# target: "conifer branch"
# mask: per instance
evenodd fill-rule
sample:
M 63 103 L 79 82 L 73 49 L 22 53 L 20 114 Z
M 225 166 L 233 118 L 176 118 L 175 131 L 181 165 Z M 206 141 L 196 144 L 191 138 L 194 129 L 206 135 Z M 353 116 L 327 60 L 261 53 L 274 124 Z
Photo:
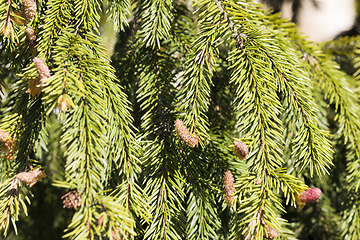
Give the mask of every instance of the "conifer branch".
M 190 133 L 194 135 L 194 133 L 202 139 L 208 139 L 209 137 L 207 132 L 208 124 L 208 120 L 206 114 L 209 105 L 210 89 L 212 82 L 211 78 L 215 69 L 215 65 L 218 54 L 217 46 L 221 43 L 221 36 L 227 29 L 221 21 L 221 16 L 214 2 L 209 0 L 196 3 L 201 4 L 200 9 L 204 9 L 200 16 L 199 22 L 200 28 L 199 36 L 195 41 L 193 47 L 193 51 L 189 53 L 187 57 L 186 68 L 182 82 L 182 86 L 178 94 L 179 102 L 179 110 L 185 112 L 184 121 L 185 125 L 190 126 Z
M 174 92 L 174 88 L 169 80 L 173 78 L 171 73 L 172 67 L 172 59 L 167 54 L 157 50 L 151 50 L 143 45 L 142 52 L 143 59 L 139 64 L 140 68 L 138 69 L 140 78 L 138 91 L 138 100 L 142 111 L 144 111 L 141 124 L 141 131 L 144 137 L 148 140 L 148 144 L 144 148 L 144 156 L 146 169 L 149 173 L 144 180 L 145 190 L 149 197 L 150 210 L 152 217 L 152 221 L 147 227 L 145 231 L 145 238 L 152 239 L 183 239 L 185 230 L 183 204 L 185 195 L 182 182 L 182 177 L 179 160 L 178 151 L 175 142 L 172 126 L 175 121 L 172 104 L 173 100 L 171 96 Z M 166 146 L 172 146 L 171 150 Z
M 231 82 L 236 82 L 237 91 L 236 106 L 239 113 L 238 127 L 244 137 L 252 137 L 255 141 L 254 147 L 255 154 L 248 159 L 249 170 L 262 177 L 264 187 L 254 199 L 259 199 L 258 201 L 244 200 L 245 206 L 253 206 L 250 210 L 243 213 L 246 219 L 251 218 L 254 213 L 258 212 L 258 220 L 247 226 L 242 226 L 241 229 L 248 229 L 246 235 L 250 236 L 263 237 L 261 228 L 268 225 L 263 223 L 259 219 L 269 219 L 276 229 L 281 229 L 276 216 L 270 213 L 263 212 L 263 208 L 267 202 L 263 198 L 267 196 L 277 202 L 276 197 L 269 197 L 273 195 L 268 187 L 273 186 L 272 182 L 281 177 L 274 173 L 275 168 L 279 168 L 283 164 L 281 148 L 282 142 L 276 139 L 281 139 L 282 130 L 278 127 L 281 123 L 277 116 L 282 111 L 277 95 L 272 91 L 276 89 L 291 98 L 293 113 L 300 112 L 305 122 L 307 130 L 303 129 L 294 141 L 299 146 L 294 149 L 298 151 L 298 156 L 304 155 L 306 151 L 310 156 L 310 160 L 308 155 L 300 159 L 302 164 L 301 169 L 309 164 L 311 176 L 315 167 L 318 174 L 323 174 L 331 163 L 329 152 L 330 148 L 329 141 L 320 135 L 324 134 L 317 128 L 317 118 L 311 109 L 316 104 L 303 93 L 307 91 L 291 73 L 290 64 L 282 63 L 273 56 L 282 56 L 290 61 L 297 58 L 294 54 L 285 56 L 285 51 L 277 46 L 271 46 L 271 43 L 264 39 L 257 39 L 255 34 L 247 30 L 247 39 L 242 51 L 234 50 L 228 60 L 238 64 L 233 67 Z M 239 22 L 245 23 L 239 28 L 245 29 L 253 27 L 250 20 L 246 22 L 237 17 L 241 11 L 247 16 L 246 12 L 248 8 L 242 8 L 233 4 L 224 3 L 224 11 L 228 11 L 227 15 Z M 301 187 L 307 188 L 298 181 L 300 185 L 285 195 L 294 202 L 294 195 L 301 191 Z M 281 213 L 283 207 L 279 204 L 271 208 Z M 284 183 L 293 181 L 283 175 Z M 248 127 L 246 122 L 259 123 Z M 275 140 L 265 134 L 277 135 Z M 263 160 L 255 163 L 252 157 Z M 275 152 L 279 153 L 273 156 L 267 155 Z M 303 75 L 299 71 L 296 76 Z M 304 130 L 308 132 L 304 137 Z M 261 78 L 263 84 L 259 84 Z M 303 143 L 300 139 L 306 139 Z M 275 77 L 276 81 L 271 80 Z M 323 152 L 318 153 L 319 149 Z
M 326 133 L 318 129 L 318 122 L 315 113 L 316 106 L 310 94 L 306 94 L 309 88 L 305 81 L 301 81 L 301 79 L 307 79 L 303 72 L 298 70 L 295 66 L 300 64 L 293 52 L 288 50 L 292 46 L 288 44 L 281 38 L 270 32 L 269 36 L 276 38 L 280 42 L 275 46 L 265 40 L 260 41 L 256 39 L 251 39 L 252 35 L 248 34 L 248 41 L 252 41 L 254 45 L 256 45 L 263 56 L 264 63 L 271 64 L 272 68 L 271 72 L 275 75 L 277 88 L 291 104 L 288 105 L 297 118 L 301 117 L 305 124 L 294 139 L 294 147 L 293 151 L 297 157 L 296 165 L 300 166 L 300 170 L 304 169 L 307 165 L 312 176 L 315 169 L 318 175 L 325 174 L 331 165 L 330 147 L 330 143 L 326 136 Z M 229 16 L 238 16 L 240 11 L 246 11 L 246 9 L 238 6 L 236 8 L 229 4 Z M 242 25 L 243 28 L 252 26 L 251 21 L 246 25 Z M 283 63 L 281 59 L 287 58 L 289 63 Z M 293 73 L 296 68 L 297 73 Z M 296 114 L 300 111 L 301 115 Z M 296 79 L 294 76 L 300 76 Z
M 360 217 L 353 218 L 358 210 L 360 205 L 358 200 L 352 197 L 358 189 L 360 185 L 360 176 L 356 170 L 359 165 L 359 123 L 359 108 L 353 92 L 350 88 L 345 74 L 338 70 L 338 66 L 322 53 L 319 47 L 309 43 L 302 37 L 293 32 L 295 47 L 301 51 L 303 55 L 303 62 L 308 66 L 307 68 L 312 75 L 312 78 L 321 80 L 315 83 L 315 87 L 321 88 L 324 93 L 324 97 L 330 104 L 334 104 L 336 113 L 335 120 L 339 123 L 339 128 L 335 135 L 335 139 L 342 138 L 347 149 L 347 169 L 349 176 L 347 180 L 349 184 L 348 193 L 349 198 L 343 200 L 344 207 L 342 211 L 343 218 L 345 222 L 360 223 Z M 344 38 L 337 41 L 333 46 L 329 45 L 325 45 L 325 52 L 329 53 L 331 51 L 342 56 L 350 57 L 346 50 L 354 47 L 353 43 L 346 45 L 341 45 L 346 41 L 351 39 Z M 342 236 L 346 239 L 351 239 L 360 234 L 355 231 L 349 230 L 348 226 L 343 228 Z
M 51 58 L 51 49 L 56 41 L 61 30 L 61 28 L 65 27 L 71 23 L 71 17 L 73 6 L 69 0 L 61 0 L 63 1 L 55 0 L 50 0 L 47 4 L 48 8 L 45 12 L 46 16 L 44 20 L 45 24 L 43 25 L 39 35 L 40 36 L 39 41 L 38 49 L 40 57 L 48 59 Z
M 108 10 L 110 13 L 108 20 L 112 19 L 114 22 L 114 26 L 115 30 L 119 31 L 125 31 L 125 27 L 128 27 L 129 25 L 127 21 L 127 19 L 130 14 L 129 7 L 130 9 L 130 1 L 128 0 L 114 0 L 110 1 L 110 7 Z
M 204 153 L 193 151 L 188 155 L 184 153 L 187 150 L 183 148 L 182 155 L 184 161 L 183 164 L 184 173 L 187 177 L 187 187 L 186 191 L 187 195 L 187 208 L 186 210 L 188 223 L 186 229 L 188 239 L 216 239 L 221 236 L 220 229 L 220 219 L 214 211 L 210 210 L 216 207 L 216 199 L 207 197 L 205 197 L 215 193 L 217 189 L 209 183 L 208 179 L 212 179 L 217 182 L 220 180 L 222 186 L 223 182 L 222 175 L 215 169 L 219 169 L 217 165 L 217 158 L 207 152 L 202 152 Z M 212 159 L 213 156 L 216 160 Z
M 360 174 L 357 170 L 360 165 L 360 151 L 359 146 L 360 142 L 359 133 L 360 129 L 359 112 L 360 110 L 358 106 L 357 101 L 354 97 L 353 91 L 351 91 L 345 76 L 342 72 L 338 71 L 335 63 L 325 58 L 325 56 L 321 55 L 309 48 L 303 48 L 307 45 L 302 43 L 302 47 L 306 53 L 306 61 L 310 64 L 320 80 L 318 84 L 325 94 L 325 98 L 331 103 L 335 105 L 336 116 L 335 119 L 339 124 L 339 128 L 335 136 L 336 139 L 342 138 L 347 147 L 347 172 L 349 176 L 347 180 L 349 184 L 348 189 L 348 197 L 343 201 L 344 207 L 342 211 L 343 219 L 348 223 L 360 223 L 360 217 L 356 213 L 360 207 L 360 200 L 352 196 L 359 190 L 360 184 Z M 343 231 L 342 236 L 346 239 L 351 239 L 356 236 L 360 236 L 359 232 L 348 227 L 349 226 L 343 227 Z
M 76 30 L 86 31 L 93 32 L 97 33 L 98 31 L 100 16 L 99 12 L 101 8 L 101 1 L 97 0 L 76 0 L 73 5 L 74 7 L 74 13 L 75 15 L 73 19 L 75 20 L 74 23 Z
M 0 135 L 0 230 L 7 234 L 31 232 L 39 239 L 41 222 L 57 221 L 66 232 L 64 238 L 81 240 L 90 239 L 240 239 L 247 240 L 309 238 L 313 237 L 354 239 L 359 237 L 360 205 L 358 194 L 360 186 L 360 116 L 356 78 L 359 71 L 358 37 L 339 38 L 320 47 L 307 41 L 298 34 L 295 25 L 250 0 L 239 1 L 231 0 L 149 0 L 143 1 L 113 0 L 103 3 L 98 0 L 53 0 L 45 1 L 22 0 L 18 1 L 0 0 L 0 80 L 6 84 L 2 89 Z M 99 19 L 104 16 L 114 22 L 119 34 L 111 61 L 101 38 L 105 22 Z M 29 225 L 15 222 L 29 209 Z M 63 233 L 49 225 L 49 239 Z M 30 209 L 30 187 L 37 189 Z M 331 57 L 347 68 L 345 75 Z M 53 211 L 42 211 L 49 199 Z M 67 219 L 69 209 L 74 209 L 73 219 Z M 42 63 L 44 59 L 49 68 L 38 68 Z M 328 137 L 334 140 L 334 155 Z M 53 203 L 63 201 L 63 209 Z M 295 209 L 297 203 L 301 209 L 307 203 L 306 210 Z M 308 189 L 302 179 L 315 188 Z M 336 167 L 330 170 L 332 157 Z M 342 213 L 342 227 L 338 223 Z M 44 198 L 45 191 L 52 196 Z M 338 194 L 346 196 L 339 201 Z
M 248 35 L 240 33 L 234 24 L 228 16 L 227 13 L 219 0 L 214 0 L 218 8 L 223 16 L 223 18 L 227 23 L 233 33 L 232 36 L 232 38 L 234 38 L 236 42 L 236 47 L 244 48 L 244 43 L 246 40 Z
M 78 222 L 69 225 L 69 233 L 64 235 L 71 238 L 85 236 L 103 235 L 102 231 L 106 232 L 107 236 L 113 234 L 123 236 L 133 235 L 133 220 L 129 216 L 129 211 L 114 198 L 102 195 L 109 173 L 108 167 L 114 163 L 133 168 L 133 162 L 128 166 L 124 159 L 129 158 L 125 153 L 132 154 L 126 147 L 131 144 L 128 137 L 131 132 L 131 126 L 123 121 L 131 121 L 130 115 L 127 111 L 127 103 L 119 88 L 112 82 L 114 78 L 113 71 L 103 57 L 97 55 L 102 53 L 102 47 L 98 47 L 96 53 L 91 49 L 98 44 L 89 34 L 87 38 L 95 41 L 91 43 L 71 33 L 64 33 L 57 42 L 57 50 L 54 59 L 63 65 L 54 69 L 54 75 L 47 83 L 46 91 L 47 95 L 45 99 L 50 106 L 54 107 L 57 100 L 63 93 L 63 83 L 65 83 L 65 91 L 69 97 L 73 99 L 74 105 L 68 113 L 69 117 L 64 126 L 64 133 L 62 137 L 62 143 L 68 147 L 66 153 L 67 161 L 66 170 L 69 175 L 66 183 L 58 183 L 59 186 L 71 188 L 70 183 L 74 184 L 84 199 L 80 208 L 75 214 L 73 219 L 80 218 L 84 220 L 85 226 Z M 113 217 L 106 219 L 107 224 L 101 225 L 103 215 L 92 215 L 93 210 L 103 212 Z M 118 124 L 122 123 L 121 128 L 115 129 L 111 123 L 115 117 Z M 128 183 L 135 191 L 139 189 L 131 179 Z M 95 221 L 99 222 L 98 229 L 88 223 Z M 96 70 L 99 65 L 106 66 L 101 70 Z M 137 202 L 139 201 L 131 194 L 132 201 Z M 97 82 L 91 79 L 96 76 Z M 109 122 L 105 126 L 99 124 Z M 80 57 L 78 50 L 82 49 Z M 91 147 L 96 142 L 96 148 Z M 121 155 L 122 149 L 126 152 Z M 125 138 L 117 138 L 121 135 Z M 114 140 L 118 142 L 114 146 Z M 119 114 L 114 114 L 114 110 Z M 120 135 L 119 130 L 123 130 Z
M 217 232 L 219 228 L 219 222 L 216 215 L 214 211 L 209 211 L 209 209 L 213 208 L 215 204 L 210 204 L 211 199 L 206 199 L 207 194 L 202 195 L 202 192 L 207 192 L 202 189 L 198 186 L 194 187 L 190 185 L 196 185 L 196 183 L 190 183 L 189 186 L 189 192 L 187 193 L 188 197 L 187 220 L 189 223 L 187 227 L 187 236 L 189 240 L 198 239 L 214 239 L 218 238 Z
M 146 42 L 146 46 L 150 46 L 154 49 L 155 47 L 160 48 L 162 40 L 167 40 L 170 34 L 171 23 L 173 19 L 173 13 L 174 9 L 173 4 L 171 0 L 145 0 L 142 7 L 146 9 L 143 16 L 141 21 L 142 25 L 142 35 L 144 39 L 143 41 Z
M 16 234 L 18 231 L 15 222 L 19 220 L 19 216 L 22 210 L 26 216 L 27 214 L 27 208 L 26 203 L 31 204 L 27 196 L 21 188 L 24 186 L 19 186 L 19 181 L 16 179 L 14 174 L 9 174 L 7 179 L 3 181 L 0 185 L 0 217 L 0 230 L 4 232 L 4 236 L 6 237 L 11 222 L 13 226 Z

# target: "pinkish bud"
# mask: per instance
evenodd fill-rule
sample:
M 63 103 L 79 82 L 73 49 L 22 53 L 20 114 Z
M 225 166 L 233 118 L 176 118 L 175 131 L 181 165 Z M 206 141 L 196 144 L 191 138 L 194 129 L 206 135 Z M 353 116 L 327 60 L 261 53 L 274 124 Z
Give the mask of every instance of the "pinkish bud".
M 272 228 L 268 225 L 266 224 L 265 226 L 267 234 L 264 237 L 267 239 L 273 239 L 277 238 L 279 234 L 278 231 Z
M 296 196 L 296 200 L 300 207 L 301 208 L 302 208 L 307 204 L 305 203 L 310 203 L 314 202 L 318 199 L 320 198 L 322 192 L 321 189 L 317 188 L 314 188 L 310 189 L 300 193 L 300 194 Z
M 224 189 L 225 196 L 224 198 L 227 203 L 227 204 L 230 208 L 233 204 L 235 200 L 235 196 L 234 195 L 235 191 L 234 184 L 234 179 L 233 175 L 230 170 L 228 170 L 225 172 L 224 181 Z
M 235 153 L 238 157 L 241 160 L 245 159 L 249 152 L 248 147 L 246 144 L 240 141 L 235 141 L 233 142 L 234 146 L 234 149 L 233 149 Z
M 299 199 L 304 202 L 306 203 L 315 202 L 321 195 L 322 191 L 318 188 L 314 188 L 307 190 L 299 194 Z
M 178 119 L 175 122 L 175 128 L 177 132 L 178 135 L 185 144 L 192 148 L 193 148 L 198 145 L 198 143 L 199 139 L 195 133 L 192 136 L 186 126 L 184 124 L 182 120 Z

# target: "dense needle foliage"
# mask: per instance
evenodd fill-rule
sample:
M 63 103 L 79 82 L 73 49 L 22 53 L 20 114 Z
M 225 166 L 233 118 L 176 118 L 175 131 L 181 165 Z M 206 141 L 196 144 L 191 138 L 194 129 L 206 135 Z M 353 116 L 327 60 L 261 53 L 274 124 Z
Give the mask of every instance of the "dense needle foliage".
M 0 164 L 0 229 L 5 239 L 179 239 L 190 239 L 360 239 L 360 110 L 358 84 L 360 73 L 360 37 L 345 37 L 320 45 L 309 42 L 299 34 L 295 25 L 250 0 L 144 0 L 87 0 L 0 0 L 0 78 L 2 89 L 0 128 L 1 159 Z M 102 37 L 110 24 L 117 35 L 115 47 L 106 47 Z

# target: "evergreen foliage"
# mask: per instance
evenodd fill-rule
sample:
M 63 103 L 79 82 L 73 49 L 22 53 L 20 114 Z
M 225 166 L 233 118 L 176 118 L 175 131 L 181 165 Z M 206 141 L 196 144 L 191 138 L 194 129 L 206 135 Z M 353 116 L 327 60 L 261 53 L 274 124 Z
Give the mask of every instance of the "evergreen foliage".
M 247 239 L 358 239 L 360 235 L 360 112 L 358 83 L 360 76 L 360 40 L 358 36 L 342 37 L 321 45 L 311 43 L 299 34 L 295 24 L 251 1 L 219 0 L 148 0 L 144 1 L 114 0 L 105 1 L 29 0 L 0 0 L 0 26 L 1 34 L 0 71 L 2 90 L 0 133 L 1 150 L 0 173 L 0 229 L 6 239 L 175 239 Z M 104 18 L 113 25 L 118 34 L 116 45 L 112 54 L 104 45 L 102 35 Z

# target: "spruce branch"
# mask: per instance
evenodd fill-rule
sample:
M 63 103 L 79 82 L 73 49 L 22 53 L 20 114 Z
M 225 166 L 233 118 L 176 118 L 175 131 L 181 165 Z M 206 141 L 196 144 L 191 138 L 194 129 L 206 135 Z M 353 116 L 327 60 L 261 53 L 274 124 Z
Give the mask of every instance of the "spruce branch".
M 71 21 L 72 11 L 73 11 L 73 7 L 70 1 L 66 0 L 52 0 L 47 3 L 48 7 L 45 13 L 44 21 L 45 23 L 42 28 L 39 34 L 39 42 L 38 49 L 40 57 L 48 59 L 51 58 L 51 49 L 57 39 L 60 32 L 62 28 L 66 27 Z
M 100 56 L 103 52 L 101 46 L 95 47 L 100 43 L 92 39 L 92 34 L 88 35 L 88 41 L 73 33 L 64 32 L 57 42 L 54 58 L 59 65 L 54 70 L 54 75 L 47 82 L 45 102 L 46 101 L 50 110 L 56 106 L 57 99 L 62 96 L 64 91 L 73 99 L 74 107 L 65 113 L 66 119 L 63 127 L 62 144 L 68 147 L 65 153 L 67 162 L 65 170 L 68 174 L 66 182 L 56 184 L 63 187 L 74 188 L 70 185 L 74 184 L 79 191 L 83 202 L 73 218 L 74 222 L 69 225 L 68 232 L 65 236 L 70 238 L 100 236 L 104 234 L 110 236 L 113 230 L 122 236 L 134 235 L 133 227 L 135 222 L 130 216 L 129 210 L 134 209 L 134 207 L 125 206 L 123 201 L 117 201 L 114 197 L 106 196 L 102 193 L 108 181 L 110 172 L 108 168 L 114 164 L 121 164 L 125 169 L 129 186 L 133 187 L 135 192 L 141 196 L 141 192 L 133 180 L 132 167 L 136 165 L 131 148 L 131 139 L 127 138 L 132 135 L 131 124 L 131 118 L 125 98 L 121 91 L 114 83 L 115 78 L 114 71 L 104 57 Z M 110 217 L 107 224 L 102 224 L 104 211 Z M 130 195 L 134 203 L 140 204 L 132 191 Z M 122 127 L 114 129 L 114 118 L 118 124 L 122 122 Z M 99 227 L 95 227 L 89 223 L 99 221 Z M 98 65 L 106 66 L 100 70 L 96 69 Z M 82 223 L 74 220 L 78 218 L 84 219 Z M 121 150 L 125 153 L 120 154 Z M 91 214 L 96 212 L 100 214 Z
M 342 238 L 347 240 L 359 237 L 360 139 L 359 93 L 356 81 L 358 65 L 358 37 L 340 38 L 321 46 L 309 42 L 299 35 L 295 25 L 250 0 L 239 1 L 231 0 L 149 0 L 143 1 L 113 0 L 103 3 L 98 0 L 78 0 L 20 1 L 0 0 L 0 79 L 5 85 L 1 88 L 0 157 L 0 231 L 12 236 L 11 221 L 16 233 L 31 233 L 34 238 L 57 236 L 67 227 L 64 237 L 70 239 L 247 239 Z M 111 60 L 99 34 L 104 24 L 100 16 L 114 22 L 118 41 Z M 49 69 L 38 67 L 31 62 L 36 57 L 43 59 Z M 15 222 L 28 211 L 29 224 Z M 346 75 L 332 59 L 339 61 L 341 67 L 349 67 Z M 302 210 L 297 207 L 315 199 Z M 48 177 L 40 183 L 43 176 L 43 165 Z M 30 189 L 36 193 L 29 203 Z M 48 232 L 39 231 L 46 223 Z M 333 157 L 336 168 L 330 169 Z M 64 208 L 56 207 L 63 200 Z M 55 211 L 44 211 L 49 206 Z M 332 149 L 329 138 L 335 143 Z
M 31 193 L 23 189 L 26 187 L 19 183 L 18 179 L 24 181 L 32 186 L 38 181 L 41 181 L 41 178 L 34 174 L 37 170 L 28 173 L 27 170 L 32 169 L 33 165 L 38 166 L 39 163 L 30 159 L 30 157 L 34 152 L 35 145 L 38 141 L 40 132 L 43 126 L 45 120 L 45 116 L 41 98 L 37 97 L 31 97 L 24 91 L 27 87 L 29 78 L 39 77 L 43 73 L 36 70 L 35 64 L 31 63 L 28 67 L 24 69 L 21 75 L 22 79 L 14 86 L 14 91 L 20 91 L 13 96 L 18 97 L 14 105 L 9 106 L 7 111 L 9 118 L 2 119 L 1 128 L 10 130 L 13 146 L 13 150 L 10 149 L 10 142 L 6 142 L 2 143 L 2 151 L 6 150 L 3 157 L 8 161 L 12 161 L 8 166 L 2 169 L 3 184 L 7 184 L 11 181 L 11 185 L 4 187 L 4 191 L 7 189 L 8 193 L 3 191 L 2 199 L 4 204 L 9 207 L 17 203 L 15 214 L 12 206 L 10 211 L 3 209 L 7 215 L 2 215 L 1 221 L 12 221 L 15 231 L 16 229 L 15 221 L 18 221 L 18 217 L 20 213 L 19 203 L 23 204 L 22 209 L 26 214 L 26 206 L 21 198 L 26 198 L 30 204 L 28 197 Z M 19 199 L 19 190 L 23 196 Z M 8 228 L 8 224 L 5 233 L 6 234 Z M 12 195 L 15 191 L 16 195 Z M 47 175 L 40 175 L 44 177 Z M 11 101 L 7 103 L 13 103 Z M 9 197 L 6 196 L 9 193 Z
M 330 57 L 322 53 L 319 47 L 306 41 L 305 39 L 295 32 L 291 32 L 295 48 L 300 51 L 307 69 L 313 79 L 319 79 L 319 81 L 314 83 L 315 87 L 321 89 L 324 93 L 324 97 L 330 104 L 334 104 L 335 108 L 335 121 L 339 123 L 339 128 L 335 133 L 335 140 L 342 138 L 347 150 L 346 156 L 347 160 L 347 170 L 349 177 L 347 180 L 349 184 L 347 195 L 350 197 L 343 200 L 343 205 L 342 214 L 345 222 L 360 222 L 360 218 L 357 217 L 353 218 L 358 210 L 359 206 L 359 201 L 351 197 L 359 189 L 359 175 L 357 169 L 359 165 L 359 134 L 358 136 L 359 128 L 359 108 L 353 92 L 348 81 L 349 77 L 339 70 L 337 64 L 330 60 Z M 351 53 L 346 50 L 355 48 L 357 42 L 352 38 L 345 37 L 335 40 L 334 44 L 325 44 L 323 52 L 341 55 L 342 61 L 350 61 L 355 58 Z M 343 231 L 342 236 L 347 239 L 351 239 L 359 235 L 356 231 L 343 225 Z
M 73 4 L 74 16 L 73 18 L 76 31 L 80 30 L 85 32 L 87 31 L 91 32 L 98 33 L 99 23 L 100 19 L 101 1 L 97 0 L 76 0 Z
M 161 46 L 161 41 L 165 40 L 165 41 L 169 38 L 171 25 L 173 18 L 173 13 L 174 9 L 173 4 L 171 0 L 147 0 L 142 3 L 144 9 L 146 9 L 143 14 L 141 21 L 142 26 L 141 29 L 142 37 L 145 39 L 142 41 L 146 42 L 146 46 L 150 46 L 154 49 L 155 47 L 160 48 Z
M 229 57 L 229 61 L 238 62 L 242 63 L 233 66 L 231 80 L 237 89 L 237 97 L 235 101 L 236 110 L 241 114 L 238 118 L 238 127 L 244 135 L 242 136 L 256 140 L 250 147 L 247 163 L 249 171 L 255 174 L 253 179 L 239 178 L 236 181 L 246 185 L 236 188 L 241 193 L 238 197 L 241 208 L 238 213 L 246 220 L 244 223 L 238 222 L 233 226 L 239 226 L 239 231 L 233 231 L 238 235 L 240 230 L 242 235 L 248 228 L 247 237 L 252 236 L 256 239 L 262 239 L 263 235 L 262 232 L 264 227 L 259 220 L 248 226 L 248 221 L 252 221 L 254 213 L 259 213 L 258 219 L 262 217 L 276 225 L 276 229 L 280 229 L 280 224 L 275 214 L 283 211 L 281 204 L 271 204 L 280 202 L 270 188 L 274 179 L 280 178 L 273 172 L 283 164 L 281 147 L 282 141 L 282 134 L 281 121 L 277 116 L 281 107 L 277 96 L 272 90 L 274 85 L 263 71 L 259 71 L 258 66 L 251 61 L 253 52 L 249 52 L 247 57 L 243 52 L 243 50 L 235 49 Z M 262 178 L 263 183 L 259 185 L 255 184 L 255 178 Z M 249 195 L 245 195 L 249 191 L 253 193 Z M 262 211 L 265 207 L 270 211 Z M 253 122 L 252 126 L 246 123 Z M 251 185 L 245 186 L 251 183 Z
M 354 96 L 354 91 L 351 90 L 345 74 L 337 69 L 338 68 L 337 64 L 332 61 L 325 55 L 320 53 L 320 48 L 313 46 L 310 47 L 308 43 L 300 38 L 297 42 L 297 46 L 300 48 L 304 55 L 304 61 L 310 65 L 310 67 L 314 72 L 316 77 L 320 80 L 317 84 L 323 90 L 325 97 L 330 103 L 335 105 L 335 109 L 336 115 L 335 119 L 339 124 L 339 129 L 335 135 L 335 139 L 343 138 L 348 150 L 347 157 L 349 160 L 347 168 L 350 175 L 349 181 L 350 185 L 349 189 L 352 190 L 358 191 L 360 184 L 360 177 L 354 167 L 359 165 L 360 154 L 359 143 L 360 140 L 359 135 L 360 128 L 359 113 L 359 107 L 357 103 L 357 100 Z
M 214 0 L 221 14 L 223 14 L 223 18 L 227 23 L 233 33 L 231 37 L 235 39 L 236 43 L 236 47 L 244 48 L 244 42 L 246 41 L 247 37 L 247 35 L 239 32 L 235 25 L 234 24 L 228 16 L 221 3 L 219 0 Z
M 298 136 L 293 140 L 297 145 L 295 149 L 299 158 L 297 165 L 301 164 L 301 170 L 306 166 L 310 167 L 311 176 L 314 169 L 319 175 L 326 173 L 331 163 L 329 142 L 318 128 L 317 118 L 312 108 L 316 106 L 312 99 L 308 97 L 309 87 L 299 79 L 306 79 L 306 75 L 301 71 L 291 74 L 293 65 L 299 64 L 296 54 L 290 53 L 291 45 L 284 47 L 284 41 L 269 31 L 267 33 L 269 38 L 273 37 L 278 39 L 279 45 L 273 46 L 271 42 L 264 38 L 258 38 L 256 33 L 250 30 L 257 28 L 252 21 L 243 21 L 253 16 L 248 12 L 251 7 L 245 8 L 226 2 L 224 9 L 229 17 L 233 19 L 239 28 L 247 32 L 247 40 L 242 50 L 237 49 L 233 51 L 228 60 L 236 64 L 232 68 L 232 75 L 231 82 L 235 83 L 237 89 L 235 102 L 239 117 L 237 125 L 244 137 L 250 137 L 255 139 L 253 155 L 251 149 L 248 163 L 249 171 L 262 178 L 263 189 L 252 192 L 257 194 L 253 201 L 249 200 L 244 196 L 244 202 L 239 201 L 246 206 L 253 206 L 245 212 L 239 211 L 242 217 L 250 220 L 253 214 L 257 212 L 259 218 L 264 219 L 265 224 L 258 219 L 248 226 L 241 224 L 240 229 L 245 229 L 246 235 L 250 237 L 266 237 L 263 233 L 268 221 L 275 225 L 275 229 L 280 229 L 280 225 L 274 212 L 280 213 L 284 210 L 280 203 L 272 206 L 273 212 L 263 211 L 263 207 L 268 203 L 265 197 L 272 198 L 273 202 L 278 202 L 270 189 L 274 186 L 273 182 L 281 177 L 275 173 L 275 169 L 279 168 L 283 165 L 281 146 L 283 142 L 281 126 L 278 116 L 283 110 L 275 90 L 283 93 L 292 103 L 291 110 L 294 115 L 303 119 L 306 128 L 300 131 Z M 287 199 L 294 203 L 294 197 L 305 185 L 298 180 L 299 187 L 287 185 L 285 192 Z M 294 181 L 283 174 L 283 183 Z M 280 56 L 293 64 L 283 62 L 276 58 Z M 254 123 L 249 127 L 248 122 Z M 266 135 L 271 132 L 272 136 Z M 279 185 L 275 188 L 280 190 Z M 291 193 L 287 192 L 290 188 Z
M 263 57 L 263 64 L 271 64 L 271 71 L 275 75 L 277 88 L 291 104 L 288 105 L 293 113 L 305 123 L 298 132 L 297 136 L 293 139 L 294 145 L 293 151 L 297 159 L 296 164 L 302 171 L 307 165 L 312 176 L 315 169 L 318 176 L 326 173 L 331 166 L 330 145 L 326 132 L 322 131 L 318 128 L 318 121 L 315 114 L 316 105 L 309 93 L 310 86 L 304 81 L 307 77 L 304 72 L 295 67 L 300 64 L 294 51 L 289 51 L 292 47 L 286 40 L 271 32 L 270 27 L 268 31 L 268 36 L 279 40 L 277 45 L 273 46 L 273 44 L 263 39 L 261 40 L 257 38 L 255 33 L 248 33 L 248 41 L 252 41 L 254 45 L 258 47 L 259 51 Z M 238 16 L 240 11 L 250 11 L 238 6 L 229 5 L 229 10 L 228 16 L 234 17 Z M 255 27 L 250 20 L 249 23 L 239 26 L 245 29 L 245 26 L 250 29 Z M 288 59 L 288 62 L 283 62 L 282 59 Z M 235 20 L 241 24 L 242 20 Z M 307 139 L 307 141 L 303 141 L 299 139 Z M 263 21 L 266 22 L 266 16 Z
M 110 14 L 108 18 L 108 22 L 110 19 L 114 21 L 114 29 L 117 31 L 125 31 L 125 28 L 129 26 L 127 19 L 128 18 L 130 14 L 130 10 L 129 9 L 131 5 L 129 0 L 114 0 L 110 1 L 110 8 L 106 11 L 111 13 Z
M 149 197 L 150 210 L 152 217 L 152 221 L 146 228 L 144 237 L 150 239 L 183 239 L 185 235 L 184 199 L 185 195 L 181 171 L 177 146 L 173 132 L 173 125 L 175 118 L 173 111 L 173 100 L 172 95 L 175 90 L 169 79 L 173 79 L 172 73 L 173 63 L 172 58 L 165 53 L 158 50 L 152 50 L 143 45 L 141 50 L 142 52 L 142 58 L 138 65 L 139 67 L 139 84 L 137 92 L 141 110 L 143 111 L 141 122 L 141 134 L 148 142 L 144 147 L 144 153 L 143 157 L 145 166 L 148 173 L 144 180 L 145 191 Z
M 183 161 L 183 170 L 186 177 L 186 206 L 187 222 L 186 231 L 188 239 L 207 239 L 218 238 L 223 234 L 219 231 L 221 228 L 221 223 L 220 218 L 215 211 L 218 198 L 220 197 L 218 193 L 223 185 L 223 177 L 221 173 L 223 170 L 218 161 L 217 157 L 212 154 L 218 150 L 207 151 L 205 152 L 197 150 L 186 155 L 186 149 L 182 149 L 181 153 Z
M 195 133 L 201 139 L 208 139 L 209 135 L 207 134 L 208 122 L 206 114 L 209 105 L 210 89 L 212 83 L 211 79 L 215 70 L 215 66 L 219 52 L 217 46 L 222 43 L 221 38 L 222 34 L 228 30 L 222 23 L 220 13 L 213 1 L 201 1 L 197 3 L 203 11 L 200 15 L 199 23 L 200 27 L 199 37 L 195 41 L 192 49 L 194 50 L 188 54 L 186 64 L 185 72 L 181 83 L 182 87 L 178 93 L 179 105 L 178 104 L 179 110 L 185 112 L 184 121 L 185 124 L 190 127 L 190 132 L 191 134 Z

